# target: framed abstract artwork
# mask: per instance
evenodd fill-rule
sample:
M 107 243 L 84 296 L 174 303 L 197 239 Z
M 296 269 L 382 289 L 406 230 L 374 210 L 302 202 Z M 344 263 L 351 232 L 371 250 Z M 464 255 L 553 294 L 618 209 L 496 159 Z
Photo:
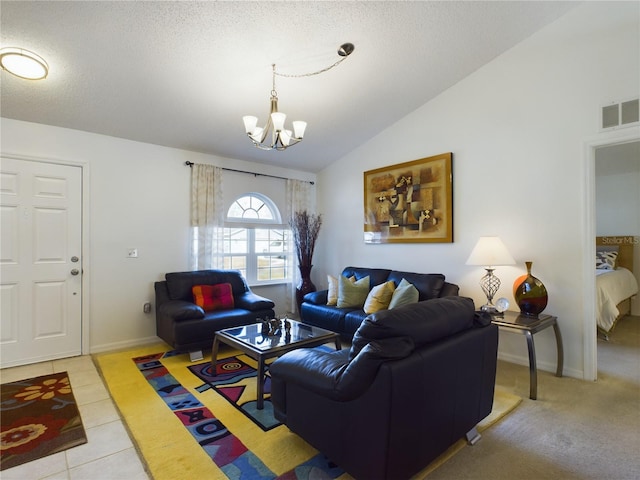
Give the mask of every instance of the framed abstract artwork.
M 390 243 L 449 243 L 453 242 L 452 173 L 452 152 L 364 172 L 364 241 L 369 244 Z

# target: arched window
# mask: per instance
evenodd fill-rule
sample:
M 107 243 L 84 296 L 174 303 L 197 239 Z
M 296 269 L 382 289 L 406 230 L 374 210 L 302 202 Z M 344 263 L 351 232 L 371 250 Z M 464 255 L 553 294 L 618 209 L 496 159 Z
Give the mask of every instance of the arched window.
M 261 194 L 256 193 L 252 193 L 242 196 L 235 200 L 228 210 L 226 219 L 229 221 L 251 221 L 279 224 L 281 223 L 279 211 L 273 202 L 267 197 Z
M 241 271 L 250 285 L 282 282 L 290 280 L 290 274 L 288 249 L 290 230 L 282 225 L 280 213 L 275 204 L 267 197 L 258 193 L 248 193 L 242 195 L 234 201 L 228 210 L 225 220 L 223 257 L 223 265 L 225 269 L 236 269 Z

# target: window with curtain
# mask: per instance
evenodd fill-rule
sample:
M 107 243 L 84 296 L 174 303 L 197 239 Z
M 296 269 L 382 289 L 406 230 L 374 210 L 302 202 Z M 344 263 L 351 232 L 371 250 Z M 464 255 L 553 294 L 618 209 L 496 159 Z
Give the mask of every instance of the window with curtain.
M 221 258 L 222 268 L 240 270 L 249 284 L 255 285 L 290 281 L 291 277 L 290 256 L 288 251 L 290 247 L 290 230 L 283 227 L 279 211 L 273 202 L 266 196 L 256 193 L 250 193 L 237 198 L 228 209 L 225 219 L 225 226 L 223 230 L 222 247 L 218 254 Z

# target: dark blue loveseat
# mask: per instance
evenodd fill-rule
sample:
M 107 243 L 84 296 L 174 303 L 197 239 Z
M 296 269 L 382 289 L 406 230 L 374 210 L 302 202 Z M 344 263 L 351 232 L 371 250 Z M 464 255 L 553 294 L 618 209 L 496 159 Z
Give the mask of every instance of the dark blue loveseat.
M 322 290 L 306 294 L 301 305 L 301 318 L 304 323 L 333 331 L 341 334 L 345 339 L 351 339 L 367 315 L 362 308 L 349 307 L 341 308 L 327 304 L 328 290 Z M 346 277 L 354 276 L 357 281 L 369 275 L 370 279 L 370 289 L 387 281 L 393 281 L 397 287 L 403 278 L 416 287 L 419 293 L 419 301 L 424 301 L 436 298 L 458 295 L 459 289 L 457 285 L 446 282 L 444 274 L 425 274 L 375 268 L 366 268 L 349 266 L 342 271 L 342 275 Z

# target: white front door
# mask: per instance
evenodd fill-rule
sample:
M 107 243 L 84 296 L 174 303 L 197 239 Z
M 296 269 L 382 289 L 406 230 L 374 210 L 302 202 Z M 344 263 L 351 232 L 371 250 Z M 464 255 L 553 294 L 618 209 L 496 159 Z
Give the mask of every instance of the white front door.
M 81 167 L 6 158 L 0 158 L 0 218 L 1 222 L 0 259 L 0 366 L 5 367 L 79 355 L 82 351 L 82 173 Z

